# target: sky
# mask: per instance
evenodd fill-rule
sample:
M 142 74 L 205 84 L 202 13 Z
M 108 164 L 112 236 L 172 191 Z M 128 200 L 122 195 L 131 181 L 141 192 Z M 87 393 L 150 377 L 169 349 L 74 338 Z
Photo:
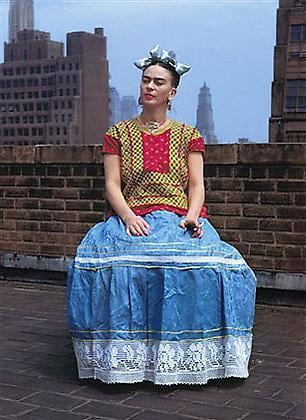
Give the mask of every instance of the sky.
M 35 10 L 35 29 L 50 32 L 53 40 L 65 42 L 67 32 L 78 31 L 93 32 L 95 27 L 103 27 L 107 40 L 107 53 L 111 77 L 110 85 L 116 87 L 120 95 L 133 95 L 138 99 L 140 72 L 133 64 L 136 59 L 148 56 L 149 50 L 157 44 L 163 49 L 176 51 L 178 61 L 193 67 L 190 71 L 182 77 L 178 93 L 174 101 L 170 117 L 195 126 L 199 89 L 205 82 L 211 91 L 215 132 L 220 143 L 232 143 L 244 136 L 255 142 L 266 142 L 268 134 L 268 119 L 270 115 L 271 93 L 271 84 L 273 76 L 273 51 L 275 43 L 277 0 L 115 0 L 34 0 Z M 3 43 L 8 40 L 8 0 L 0 0 L 0 61 L 3 62 Z

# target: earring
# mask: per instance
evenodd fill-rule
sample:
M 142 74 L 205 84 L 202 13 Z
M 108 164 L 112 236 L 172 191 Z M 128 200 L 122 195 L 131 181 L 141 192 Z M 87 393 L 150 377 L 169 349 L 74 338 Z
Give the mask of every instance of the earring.
M 172 108 L 172 106 L 171 100 L 169 100 L 169 98 L 167 104 L 167 108 L 170 112 Z
M 138 100 L 138 105 L 140 108 L 143 104 L 142 103 L 141 97 L 139 97 Z

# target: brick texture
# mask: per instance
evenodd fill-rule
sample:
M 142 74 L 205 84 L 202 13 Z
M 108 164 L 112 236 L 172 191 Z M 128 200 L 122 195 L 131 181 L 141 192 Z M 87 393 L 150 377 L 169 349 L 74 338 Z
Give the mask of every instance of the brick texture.
M 306 222 L 305 146 L 280 144 L 260 145 L 231 145 L 207 146 L 205 169 L 206 203 L 211 223 L 217 228 L 222 238 L 237 247 L 255 270 L 305 272 Z M 105 206 L 104 175 L 101 154 L 98 146 L 67 146 L 67 153 L 61 148 L 40 146 L 38 152 L 34 146 L 12 150 L 10 147 L 4 147 L 1 154 L 0 177 L 0 252 L 47 256 L 72 256 L 81 238 L 92 225 L 102 220 Z

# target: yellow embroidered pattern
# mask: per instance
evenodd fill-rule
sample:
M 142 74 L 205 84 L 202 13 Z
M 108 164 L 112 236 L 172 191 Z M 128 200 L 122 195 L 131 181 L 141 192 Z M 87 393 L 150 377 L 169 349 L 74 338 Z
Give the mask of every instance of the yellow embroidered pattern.
M 187 161 L 188 155 L 188 146 L 191 141 L 197 139 L 201 139 L 201 134 L 191 126 L 174 121 L 172 121 L 162 130 L 157 130 L 152 134 L 148 134 L 148 132 L 141 129 L 137 120 L 133 119 L 131 120 L 123 121 L 111 127 L 106 134 L 119 142 L 121 153 L 121 172 L 123 187 L 123 194 L 130 208 L 135 209 L 140 209 L 153 206 L 168 206 L 179 210 L 186 211 L 188 206 L 187 195 L 188 169 Z M 169 170 L 166 172 L 149 171 L 144 169 L 144 163 L 143 146 L 144 142 L 143 137 L 149 135 L 158 137 L 170 130 L 169 149 Z

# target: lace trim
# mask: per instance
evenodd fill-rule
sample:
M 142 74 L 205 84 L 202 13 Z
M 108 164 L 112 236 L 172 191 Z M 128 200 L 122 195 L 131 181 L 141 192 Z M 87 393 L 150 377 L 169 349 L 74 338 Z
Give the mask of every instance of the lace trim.
M 248 377 L 248 364 L 251 352 L 252 338 L 251 335 L 244 337 L 231 336 L 200 342 L 153 342 L 145 343 L 138 341 L 109 341 L 105 342 L 85 341 L 73 339 L 74 350 L 77 359 L 80 378 L 97 378 L 107 383 L 120 382 L 127 383 L 140 382 L 144 380 L 148 380 L 158 384 L 168 385 L 177 383 L 204 384 L 210 379 L 230 377 L 239 377 L 244 378 Z

